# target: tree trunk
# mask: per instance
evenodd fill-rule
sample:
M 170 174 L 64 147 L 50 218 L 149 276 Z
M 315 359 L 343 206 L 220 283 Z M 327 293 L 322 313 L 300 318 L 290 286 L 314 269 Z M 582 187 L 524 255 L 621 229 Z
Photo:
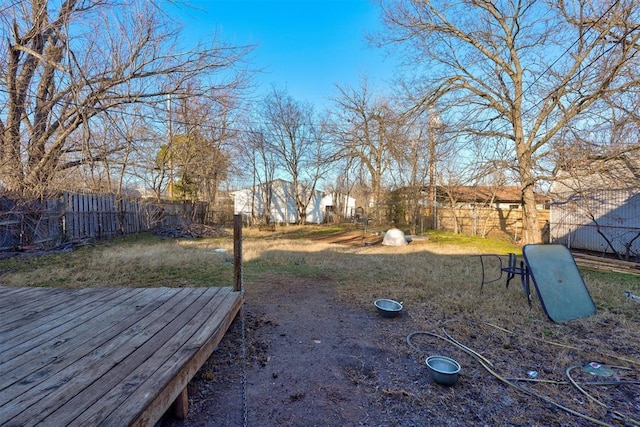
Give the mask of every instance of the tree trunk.
M 522 193 L 522 209 L 523 231 L 523 244 L 540 243 L 542 242 L 541 235 L 538 225 L 538 219 L 536 203 L 534 189 L 532 185 L 524 186 Z
M 518 166 L 521 185 L 522 218 L 523 238 L 521 243 L 526 244 L 541 243 L 541 234 L 538 228 L 537 213 L 537 209 L 534 188 L 535 179 L 533 177 L 533 162 L 530 147 L 524 143 L 516 144 L 516 150 L 518 158 Z M 521 133 L 516 129 L 516 142 Z

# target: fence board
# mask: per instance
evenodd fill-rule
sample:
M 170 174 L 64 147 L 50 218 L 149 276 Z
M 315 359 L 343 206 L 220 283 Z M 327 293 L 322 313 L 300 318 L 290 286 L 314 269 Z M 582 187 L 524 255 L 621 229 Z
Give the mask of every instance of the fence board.
M 480 207 L 472 208 L 465 208 L 456 207 L 454 210 L 448 207 L 437 210 L 438 218 L 438 228 L 450 231 L 456 231 L 456 223 L 457 225 L 457 232 L 464 234 L 485 236 L 502 237 L 507 237 L 515 241 L 519 240 L 522 235 L 522 209 L 501 209 Z M 538 210 L 538 222 L 541 234 L 545 233 L 545 226 L 549 218 L 549 210 Z M 543 235 L 542 238 L 544 242 L 548 237 Z
M 175 228 L 184 224 L 186 219 L 203 217 L 202 213 L 206 212 L 205 202 L 196 204 L 175 202 L 149 202 L 135 198 L 119 198 L 112 194 L 86 194 L 63 192 L 44 200 L 20 200 L 0 197 L 0 250 L 21 249 L 33 245 L 52 247 L 65 242 L 72 242 L 87 239 L 97 239 L 113 237 L 119 235 L 143 232 L 157 228 Z

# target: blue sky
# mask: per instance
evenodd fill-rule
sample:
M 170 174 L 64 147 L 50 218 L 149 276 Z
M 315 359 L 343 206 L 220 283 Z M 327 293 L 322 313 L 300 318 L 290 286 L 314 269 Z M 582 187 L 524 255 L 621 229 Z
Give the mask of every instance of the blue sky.
M 181 8 L 178 18 L 183 20 L 189 36 L 205 41 L 215 33 L 225 41 L 234 45 L 257 44 L 251 63 L 253 68 L 262 70 L 256 77 L 259 95 L 265 93 L 274 85 L 279 88 L 286 88 L 289 94 L 297 100 L 311 102 L 317 110 L 321 109 L 325 97 L 336 94 L 335 85 L 358 87 L 360 75 L 366 75 L 373 86 L 383 88 L 392 77 L 393 61 L 387 57 L 382 50 L 369 45 L 364 36 L 382 27 L 379 8 L 369 0 L 191 0 L 187 2 L 195 9 Z

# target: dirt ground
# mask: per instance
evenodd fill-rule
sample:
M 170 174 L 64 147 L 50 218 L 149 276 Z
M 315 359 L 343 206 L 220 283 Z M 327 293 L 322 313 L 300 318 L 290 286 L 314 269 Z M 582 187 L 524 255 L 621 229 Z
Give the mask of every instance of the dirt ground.
M 244 317 L 246 328 L 246 383 L 247 425 L 258 426 L 421 425 L 426 409 L 418 392 L 425 387 L 433 387 L 421 362 L 405 343 L 405 335 L 414 327 L 409 317 L 384 318 L 378 315 L 374 307 L 350 307 L 348 303 L 335 300 L 331 287 L 316 281 L 300 283 L 277 283 L 269 280 L 247 289 Z M 240 426 L 244 425 L 241 316 L 234 322 L 217 350 L 189 386 L 190 408 L 188 419 L 184 421 L 164 420 L 164 426 Z M 421 409 L 412 412 L 401 402 L 407 399 L 414 400 Z
M 429 320 L 415 319 L 409 308 L 396 318 L 381 318 L 373 305 L 362 306 L 339 298 L 335 287 L 328 278 L 285 280 L 274 277 L 263 277 L 259 281 L 247 284 L 245 310 L 233 323 L 218 348 L 189 385 L 189 414 L 186 420 L 162 419 L 158 427 L 228 426 L 500 426 L 589 426 L 597 423 L 574 415 L 535 396 L 506 385 L 486 372 L 477 360 L 462 351 L 426 334 L 415 336 L 412 342 L 420 351 L 408 345 L 407 336 L 413 332 L 429 330 Z M 430 377 L 423 359 L 430 354 L 440 354 L 455 358 L 463 367 L 458 383 L 450 387 L 437 385 Z M 544 375 L 546 366 L 532 366 L 536 351 L 542 353 L 535 344 L 498 342 L 493 347 L 506 351 L 502 363 L 518 366 L 522 376 L 527 377 L 527 369 L 532 368 Z M 566 397 L 565 401 L 614 425 L 625 425 L 618 414 L 596 409 L 597 405 L 578 393 L 568 392 L 567 384 L 554 387 L 550 393 Z M 618 388 L 610 399 L 627 401 L 627 408 L 637 420 L 640 416 L 640 394 L 637 386 Z M 483 332 L 466 328 L 465 342 L 472 342 Z M 246 333 L 243 358 L 242 324 L 244 320 Z M 514 351 L 517 344 L 528 351 Z

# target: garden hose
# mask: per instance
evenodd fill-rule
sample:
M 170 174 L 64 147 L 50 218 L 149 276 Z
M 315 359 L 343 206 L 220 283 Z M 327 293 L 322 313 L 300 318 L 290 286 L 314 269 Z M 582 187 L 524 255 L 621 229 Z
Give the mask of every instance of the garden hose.
M 640 422 L 624 414 L 619 411 L 612 408 L 605 403 L 597 399 L 585 391 L 571 376 L 571 370 L 577 368 L 581 368 L 581 366 L 575 365 L 567 368 L 565 373 L 571 384 L 579 391 L 590 400 L 595 403 L 607 409 L 612 411 L 612 413 L 623 419 L 627 422 L 640 427 Z M 622 367 L 612 366 L 612 368 L 628 370 L 630 368 Z
M 443 325 L 442 330 L 444 336 L 425 331 L 414 331 L 407 335 L 406 340 L 408 345 L 417 352 L 424 354 L 422 350 L 412 342 L 413 337 L 417 335 L 427 335 L 444 341 L 458 348 L 471 356 L 475 359 L 493 376 L 500 381 L 528 395 L 536 397 L 544 402 L 571 414 L 589 421 L 597 425 L 613 427 L 613 425 L 596 419 L 586 414 L 576 411 L 535 392 L 527 389 L 514 382 L 524 380 L 534 382 L 547 382 L 559 384 L 567 384 L 567 382 L 561 382 L 546 380 L 524 379 L 517 379 L 505 378 L 494 370 L 491 361 L 478 352 L 461 343 L 451 336 Z M 640 426 L 640 422 L 630 418 L 592 397 L 571 378 L 570 371 L 577 366 L 573 366 L 567 369 L 566 373 L 570 383 L 591 400 L 612 411 L 616 415 L 633 425 Z M 535 340 L 562 347 L 578 350 L 578 348 L 559 343 L 534 338 Z M 480 322 L 486 325 L 492 327 L 509 334 L 514 334 L 510 331 L 487 322 Z M 593 384 L 622 384 L 622 382 L 599 382 Z M 461 319 L 451 319 L 444 322 L 445 324 L 451 321 L 458 321 Z M 630 361 L 625 358 L 612 356 L 621 360 Z M 624 383 L 636 384 L 639 382 L 629 381 Z M 465 320 L 469 322 L 476 323 L 474 320 Z M 630 362 L 638 364 L 638 362 L 631 361 Z
M 544 402 L 571 414 L 592 422 L 599 425 L 613 427 L 611 424 L 603 422 L 578 411 L 574 410 L 552 400 L 540 394 L 525 388 L 516 383 L 509 381 L 494 370 L 480 359 L 481 355 L 477 352 L 472 350 L 471 354 L 476 356 L 477 360 L 479 360 L 481 365 L 492 375 L 497 379 L 506 384 L 528 395 L 536 397 Z M 453 342 L 455 341 L 443 326 L 442 330 L 445 336 Z

